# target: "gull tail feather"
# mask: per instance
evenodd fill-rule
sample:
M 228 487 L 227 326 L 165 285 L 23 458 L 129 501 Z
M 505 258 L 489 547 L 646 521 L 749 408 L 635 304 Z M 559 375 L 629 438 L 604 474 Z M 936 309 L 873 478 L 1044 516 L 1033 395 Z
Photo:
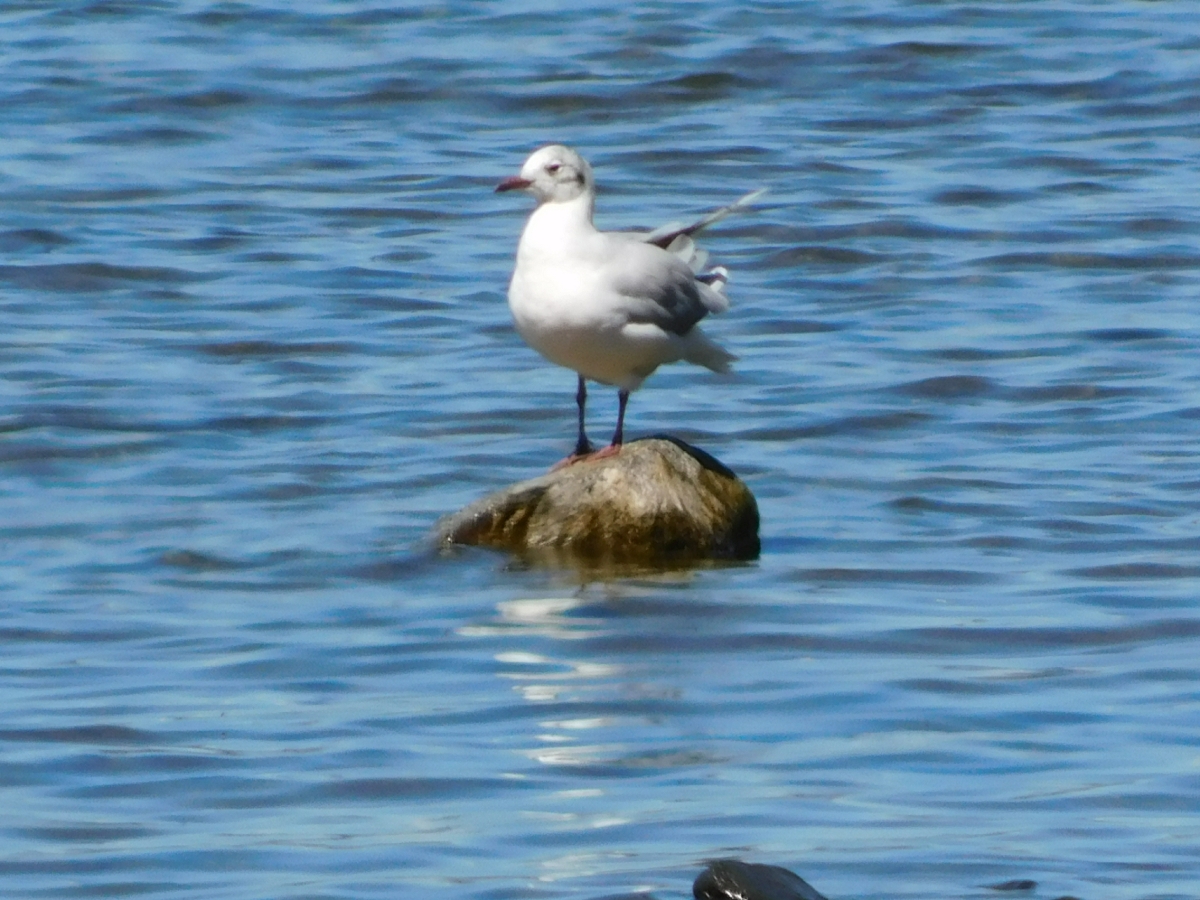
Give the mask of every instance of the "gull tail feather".
M 714 372 L 725 374 L 730 372 L 732 363 L 736 361 L 737 357 L 727 351 L 712 340 L 698 328 L 694 327 L 685 336 L 684 359 L 689 362 L 703 366 Z

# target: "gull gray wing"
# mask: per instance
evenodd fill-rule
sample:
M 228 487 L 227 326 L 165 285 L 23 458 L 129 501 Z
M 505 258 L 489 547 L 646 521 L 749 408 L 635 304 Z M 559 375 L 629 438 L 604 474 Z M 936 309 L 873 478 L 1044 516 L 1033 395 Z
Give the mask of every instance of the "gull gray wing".
M 762 188 L 748 194 L 731 204 L 708 213 L 690 224 L 674 222 L 659 227 L 642 237 L 643 241 L 667 249 L 680 235 L 689 236 L 717 222 L 732 213 L 748 207 L 767 192 L 767 188 Z
M 710 312 L 722 312 L 728 309 L 728 302 L 719 289 L 724 280 L 714 280 L 714 286 L 699 280 L 682 257 L 654 246 L 627 240 L 620 254 L 620 261 L 609 270 L 612 287 L 625 299 L 629 321 L 655 324 L 667 331 L 682 336 Z

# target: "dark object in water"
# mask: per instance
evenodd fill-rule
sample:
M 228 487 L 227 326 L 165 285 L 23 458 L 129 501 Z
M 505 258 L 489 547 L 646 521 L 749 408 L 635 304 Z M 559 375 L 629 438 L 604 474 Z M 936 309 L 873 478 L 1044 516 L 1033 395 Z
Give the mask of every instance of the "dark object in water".
M 1035 889 L 1037 885 L 1036 881 L 1025 879 L 1014 879 L 1012 880 L 986 886 L 990 889 L 997 891 L 1030 891 Z
M 693 886 L 694 900 L 828 900 L 801 878 L 789 870 L 778 866 L 747 863 L 734 859 L 713 861 L 696 879 Z

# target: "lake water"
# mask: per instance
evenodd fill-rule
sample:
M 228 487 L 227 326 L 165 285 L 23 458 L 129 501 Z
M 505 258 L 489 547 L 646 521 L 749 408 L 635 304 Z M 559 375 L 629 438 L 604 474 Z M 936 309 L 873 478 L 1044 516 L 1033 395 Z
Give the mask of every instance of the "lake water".
M 682 898 L 704 859 L 727 855 L 792 867 L 831 898 L 1197 898 L 1200 886 L 1200 5 L 1187 2 L 645 2 L 253 3 L 17 0 L 0 6 L 0 593 L 0 798 L 0 891 L 7 897 L 559 899 L 649 893 Z M 703 243 L 732 273 L 733 310 L 705 329 L 741 358 L 735 376 L 668 366 L 632 398 L 628 433 L 671 432 L 713 453 L 746 479 L 761 503 L 763 554 L 755 564 L 583 582 L 571 573 L 522 568 L 486 552 L 431 556 L 421 543 L 438 517 L 493 489 L 542 472 L 574 444 L 574 375 L 543 362 L 515 335 L 503 297 L 528 199 L 491 192 L 538 144 L 573 143 L 596 166 L 602 227 L 656 226 L 770 187 L 758 210 L 715 227 Z M 591 433 L 605 439 L 615 422 L 615 391 L 592 391 Z M 1033 893 L 999 895 L 987 886 L 1021 877 L 1039 882 Z

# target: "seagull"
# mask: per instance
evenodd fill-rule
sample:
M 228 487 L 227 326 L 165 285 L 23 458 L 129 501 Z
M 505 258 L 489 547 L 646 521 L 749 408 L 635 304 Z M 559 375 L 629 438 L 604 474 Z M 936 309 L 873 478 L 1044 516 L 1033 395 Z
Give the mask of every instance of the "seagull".
M 703 272 L 708 255 L 697 247 L 689 236 L 758 198 L 765 191 L 759 190 L 690 224 L 671 224 L 646 233 L 600 231 L 593 225 L 595 182 L 591 166 L 573 149 L 558 144 L 541 147 L 527 159 L 518 175 L 501 180 L 495 192 L 520 190 L 532 195 L 538 204 L 522 231 L 507 297 L 517 331 L 527 343 L 549 361 L 577 372 L 578 439 L 567 464 L 591 455 L 607 456 L 618 452 L 623 442 L 623 423 L 629 395 L 662 364 L 684 360 L 724 374 L 736 358 L 706 336 L 696 324 L 708 314 L 725 312 L 730 304 L 723 291 L 729 274 L 722 266 Z M 617 387 L 619 403 L 617 425 L 610 446 L 596 453 L 585 433 L 586 380 Z

